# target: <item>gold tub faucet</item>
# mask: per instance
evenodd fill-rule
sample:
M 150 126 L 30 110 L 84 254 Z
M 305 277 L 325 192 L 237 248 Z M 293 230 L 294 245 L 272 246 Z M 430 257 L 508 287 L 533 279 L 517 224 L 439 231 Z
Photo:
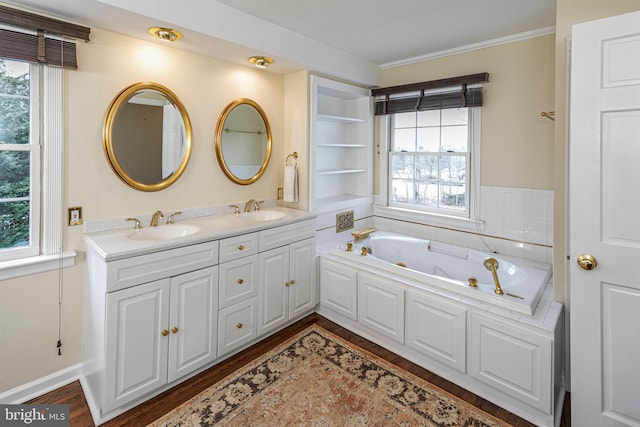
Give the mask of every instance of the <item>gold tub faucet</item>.
M 490 257 L 485 258 L 483 263 L 485 267 L 492 272 L 493 277 L 496 287 L 494 291 L 497 294 L 502 295 L 503 293 L 498 279 L 497 270 L 499 266 L 497 259 Z

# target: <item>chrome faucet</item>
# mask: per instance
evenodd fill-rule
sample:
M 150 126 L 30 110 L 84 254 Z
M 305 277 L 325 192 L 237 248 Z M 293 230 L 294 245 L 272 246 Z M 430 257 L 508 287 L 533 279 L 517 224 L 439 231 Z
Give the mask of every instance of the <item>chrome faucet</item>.
M 161 210 L 160 212 L 159 210 L 153 213 L 150 224 L 151 228 L 152 227 L 158 226 L 158 220 L 164 218 L 164 215 Z
M 497 294 L 502 295 L 503 293 L 498 279 L 497 270 L 499 266 L 497 259 L 490 257 L 485 258 L 483 263 L 486 269 L 492 272 L 493 277 L 496 287 L 494 291 Z

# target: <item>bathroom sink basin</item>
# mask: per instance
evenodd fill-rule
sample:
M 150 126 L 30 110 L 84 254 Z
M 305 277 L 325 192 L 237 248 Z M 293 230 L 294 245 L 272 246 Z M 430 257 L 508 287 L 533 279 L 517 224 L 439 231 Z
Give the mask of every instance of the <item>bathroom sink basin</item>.
M 241 214 L 240 218 L 245 220 L 262 221 L 271 221 L 281 219 L 287 215 L 283 212 L 279 211 L 271 211 L 265 210 L 263 211 L 255 211 L 248 213 Z
M 164 240 L 188 236 L 199 231 L 200 227 L 194 225 L 182 224 L 169 224 L 135 231 L 135 232 L 129 235 L 129 238 L 135 240 Z

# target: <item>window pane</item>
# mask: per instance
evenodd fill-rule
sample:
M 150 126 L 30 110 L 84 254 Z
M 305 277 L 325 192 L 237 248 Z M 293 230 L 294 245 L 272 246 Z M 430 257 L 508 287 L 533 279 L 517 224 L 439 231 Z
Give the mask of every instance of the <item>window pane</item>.
M 0 199 L 11 199 L 24 197 L 28 197 L 30 193 L 30 152 L 22 151 L 0 151 L 0 177 L 2 177 L 0 181 Z
M 457 109 L 446 109 L 442 110 L 442 126 L 453 125 L 467 125 L 469 116 L 468 108 L 461 108 Z
M 394 115 L 394 128 L 412 127 L 416 127 L 416 112 L 410 112 L 408 113 L 400 113 Z
M 447 182 L 464 183 L 466 175 L 466 156 L 442 156 L 440 159 L 440 181 Z
M 428 128 L 417 128 L 417 135 L 418 139 L 417 144 L 417 151 L 424 151 L 435 152 L 439 151 L 440 147 L 440 127 L 430 127 Z
M 418 205 L 432 207 L 438 207 L 437 199 L 438 201 L 438 186 L 437 182 L 418 182 L 417 185 L 416 199 L 415 203 Z
M 29 90 L 30 86 L 29 77 L 29 64 L 12 61 L 0 60 L 0 144 L 29 144 L 29 126 L 30 122 L 29 111 Z
M 438 180 L 438 156 L 429 156 L 421 155 L 416 157 L 416 171 L 417 179 L 424 180 Z
M 452 184 L 454 183 L 440 183 L 441 203 L 440 207 L 445 207 L 454 209 L 465 210 L 465 188 L 464 184 L 460 183 Z
M 426 111 L 421 111 L 417 113 L 417 126 L 421 127 L 428 126 L 440 126 L 440 110 L 430 110 Z
M 442 139 L 441 144 L 441 151 L 446 152 L 464 152 L 468 151 L 468 126 L 450 126 L 448 127 L 442 127 L 441 136 Z
M 391 168 L 392 178 L 400 178 L 413 179 L 414 175 L 414 165 L 415 157 L 412 155 L 392 155 L 392 164 Z
M 394 134 L 392 151 L 396 152 L 407 151 L 411 152 L 415 151 L 416 135 L 416 128 L 409 128 L 407 129 L 395 129 Z
M 405 180 L 401 180 L 393 179 L 391 183 L 391 192 L 390 197 L 392 202 L 409 203 L 413 203 L 414 185 L 414 181 Z
M 29 246 L 29 201 L 15 201 L 13 202 L 0 202 L 0 249 L 4 249 Z

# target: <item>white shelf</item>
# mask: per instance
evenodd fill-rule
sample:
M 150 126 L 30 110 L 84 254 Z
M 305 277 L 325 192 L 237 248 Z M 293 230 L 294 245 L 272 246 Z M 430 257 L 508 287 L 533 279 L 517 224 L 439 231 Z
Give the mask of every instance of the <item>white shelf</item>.
M 317 175 L 332 175 L 345 174 L 358 173 L 367 172 L 367 170 L 365 169 L 355 169 L 349 168 L 347 169 L 329 169 L 317 170 Z
M 354 123 L 366 123 L 370 120 L 354 117 L 340 116 L 324 114 L 318 114 L 317 116 L 318 120 L 322 121 L 340 123 L 345 123 L 349 124 Z
M 328 143 L 326 144 L 317 144 L 317 147 L 334 148 L 367 148 L 368 146 L 369 145 L 361 144 L 341 144 L 337 143 L 333 144 Z
M 311 144 L 310 151 L 312 160 L 310 186 L 310 207 L 312 211 L 323 213 L 369 203 L 372 198 L 372 155 L 373 151 L 372 130 L 372 103 L 368 89 L 312 75 L 311 110 Z

